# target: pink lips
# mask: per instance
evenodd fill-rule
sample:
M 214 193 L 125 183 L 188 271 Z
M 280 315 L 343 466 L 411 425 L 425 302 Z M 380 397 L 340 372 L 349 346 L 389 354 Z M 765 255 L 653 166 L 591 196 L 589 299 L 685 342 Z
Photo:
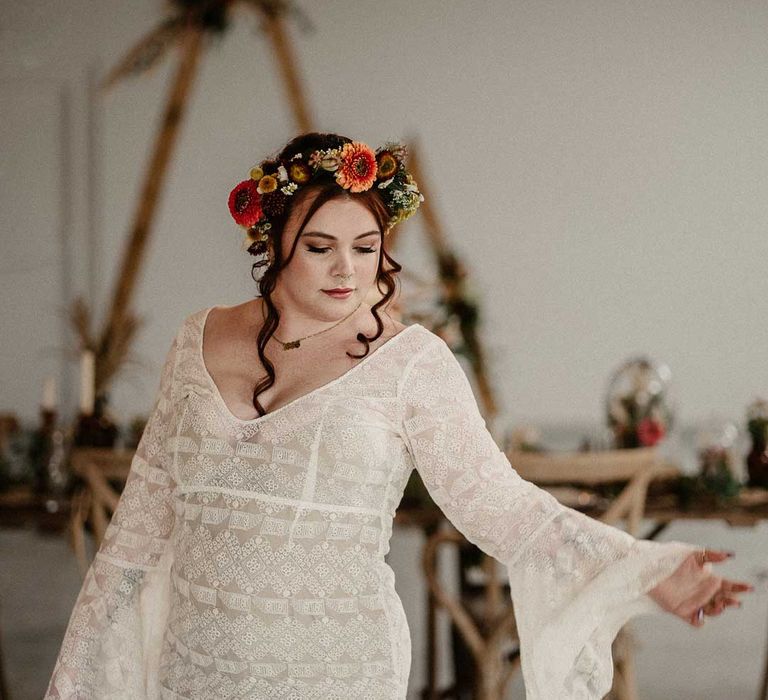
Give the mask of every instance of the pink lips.
M 321 290 L 328 295 L 337 298 L 347 298 L 354 290 L 350 288 L 343 288 L 345 289 Z

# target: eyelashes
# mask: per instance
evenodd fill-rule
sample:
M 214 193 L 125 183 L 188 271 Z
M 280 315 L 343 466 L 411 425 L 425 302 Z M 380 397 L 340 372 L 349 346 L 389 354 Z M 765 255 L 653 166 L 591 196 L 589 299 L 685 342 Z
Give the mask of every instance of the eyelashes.
M 309 245 L 307 247 L 308 251 L 313 253 L 322 254 L 327 251 L 332 250 L 328 247 L 317 247 Z M 363 254 L 368 254 L 375 253 L 377 249 L 372 247 L 358 247 L 354 249 Z

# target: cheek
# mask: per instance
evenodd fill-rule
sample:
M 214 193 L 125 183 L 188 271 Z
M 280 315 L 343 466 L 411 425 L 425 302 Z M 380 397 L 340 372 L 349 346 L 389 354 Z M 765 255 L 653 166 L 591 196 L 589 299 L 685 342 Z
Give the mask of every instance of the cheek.
M 323 273 L 327 265 L 324 256 L 308 253 L 295 256 L 296 270 L 297 275 L 311 276 Z

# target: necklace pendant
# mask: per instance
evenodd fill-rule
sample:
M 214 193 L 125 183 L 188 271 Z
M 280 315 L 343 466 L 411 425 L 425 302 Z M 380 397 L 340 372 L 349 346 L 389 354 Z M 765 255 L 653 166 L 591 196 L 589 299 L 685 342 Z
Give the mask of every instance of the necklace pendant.
M 291 349 L 300 347 L 300 340 L 294 340 L 296 341 L 292 341 L 285 343 L 283 343 L 283 347 L 284 351 Z

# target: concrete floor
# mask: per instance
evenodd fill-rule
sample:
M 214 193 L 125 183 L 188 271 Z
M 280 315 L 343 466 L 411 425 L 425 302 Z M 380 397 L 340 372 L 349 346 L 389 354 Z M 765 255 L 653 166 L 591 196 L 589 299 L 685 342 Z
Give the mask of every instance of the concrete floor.
M 757 585 L 757 592 L 744 597 L 744 607 L 728 611 L 696 631 L 675 618 L 664 615 L 635 618 L 632 623 L 638 644 L 637 659 L 641 700 L 756 700 L 759 679 L 765 657 L 768 634 L 768 523 L 754 529 L 730 528 L 723 524 L 698 522 L 677 525 L 667 530 L 661 539 L 673 539 L 736 550 L 736 560 L 716 566 L 721 575 L 747 580 Z M 0 530 L 0 627 L 11 700 L 39 700 L 45 690 L 68 618 L 81 583 L 74 559 L 62 537 L 45 537 L 26 530 Z M 411 621 L 424 619 L 422 614 L 407 607 L 424 598 L 415 566 L 420 554 L 420 542 L 411 536 L 401 536 L 394 530 L 390 563 L 396 572 L 398 592 L 406 603 L 406 611 Z M 517 676 L 509 687 L 508 700 L 522 700 L 525 696 L 521 677 Z M 423 660 L 414 658 L 412 687 L 420 687 L 423 674 Z M 423 631 L 413 628 L 414 654 L 422 654 Z M 408 697 L 417 698 L 415 690 Z

